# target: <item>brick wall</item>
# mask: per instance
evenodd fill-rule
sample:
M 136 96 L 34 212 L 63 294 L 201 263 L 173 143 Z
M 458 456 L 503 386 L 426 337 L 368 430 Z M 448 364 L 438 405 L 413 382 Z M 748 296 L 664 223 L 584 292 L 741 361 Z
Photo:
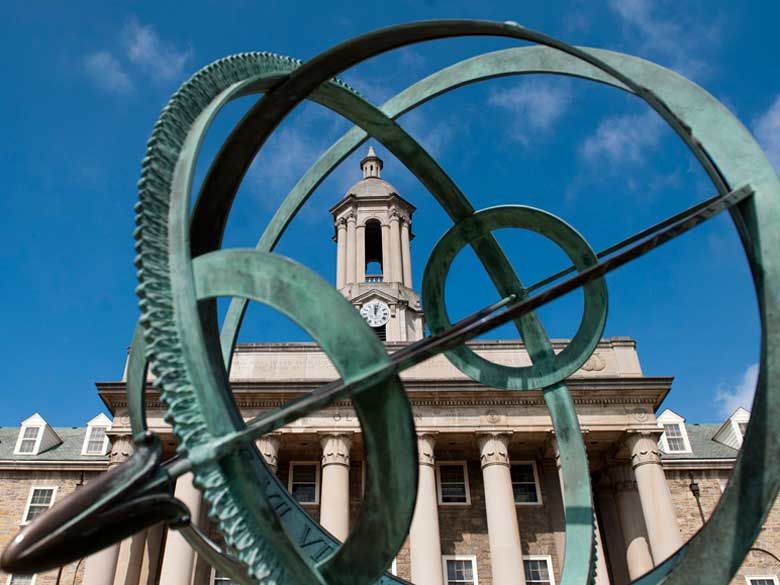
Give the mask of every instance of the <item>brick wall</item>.
M 480 585 L 492 585 L 484 494 L 480 464 L 472 458 L 467 463 L 471 502 L 469 506 L 440 506 L 439 515 L 443 555 L 461 554 L 476 556 Z M 75 490 L 77 485 L 95 475 L 78 472 L 17 470 L 0 472 L 0 547 L 5 547 L 18 531 L 32 486 L 57 486 L 56 501 Z M 702 527 L 701 513 L 708 519 L 718 502 L 729 474 L 727 470 L 679 471 L 666 470 L 666 474 L 683 537 L 687 540 Z M 548 490 L 558 487 L 545 485 L 541 462 L 538 460 L 543 505 L 516 508 L 524 554 L 550 555 L 557 575 L 558 559 L 552 532 Z M 780 511 L 776 508 L 770 515 L 759 538 L 733 582 L 737 585 L 746 585 L 747 576 L 780 575 Z M 362 461 L 353 461 L 350 472 L 351 520 L 353 524 L 359 520 L 363 480 Z M 411 574 L 408 540 L 397 555 L 397 572 L 400 577 L 410 580 Z M 202 585 L 208 584 L 210 571 L 201 560 L 197 565 L 195 584 Z M 55 585 L 58 571 L 51 571 L 37 576 L 36 585 Z M 74 584 L 75 562 L 62 570 L 61 584 Z M 279 460 L 279 479 L 286 484 L 288 471 L 288 460 Z M 701 511 L 689 488 L 692 479 L 699 484 Z M 84 567 L 82 562 L 78 567 L 75 583 L 80 584 Z M 317 507 L 306 506 L 315 520 L 320 515 Z M 456 460 L 466 458 L 459 453 L 447 453 L 448 459 Z M 8 575 L 0 572 L 0 585 L 5 585 Z M 212 529 L 212 536 L 219 540 L 218 535 Z
M 710 517 L 718 502 L 730 474 L 729 470 L 665 471 L 683 537 L 686 541 L 702 527 L 702 513 L 706 520 Z M 780 578 L 780 513 L 780 509 L 776 503 L 766 522 L 760 535 L 736 576 L 732 581 L 732 585 L 747 585 L 746 577 L 766 576 L 770 575 Z M 689 487 L 693 479 L 699 485 L 700 495 L 701 511 Z
M 31 488 L 52 486 L 57 488 L 55 503 L 75 490 L 77 486 L 95 476 L 94 472 L 85 474 L 75 471 L 42 471 L 16 470 L 0 472 L 0 550 L 4 549 L 20 528 Z M 73 584 L 81 584 L 85 562 L 68 564 L 62 570 L 60 584 Z M 35 585 L 56 585 L 58 570 L 38 574 Z M 0 585 L 5 585 L 9 574 L 0 571 Z

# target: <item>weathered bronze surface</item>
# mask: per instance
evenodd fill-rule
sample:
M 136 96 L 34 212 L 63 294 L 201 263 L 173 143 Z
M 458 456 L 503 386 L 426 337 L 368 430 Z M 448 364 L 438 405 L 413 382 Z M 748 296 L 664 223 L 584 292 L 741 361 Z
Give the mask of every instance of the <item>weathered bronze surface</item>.
M 136 450 L 129 461 L 67 498 L 20 533 L 2 555 L 2 569 L 15 573 L 42 571 L 81 558 L 161 520 L 178 529 L 200 554 L 227 576 L 242 584 L 338 584 L 399 583 L 404 581 L 384 573 L 406 536 L 415 502 L 417 463 L 415 433 L 410 407 L 397 373 L 442 351 L 472 379 L 510 392 L 542 387 L 560 449 L 566 507 L 566 554 L 561 581 L 564 585 L 591 584 L 595 570 L 592 497 L 585 449 L 565 379 L 586 361 L 602 334 L 608 309 L 603 275 L 677 237 L 721 211 L 729 209 L 753 271 L 762 324 L 761 366 L 750 425 L 733 476 L 708 524 L 677 553 L 636 582 L 644 584 L 728 583 L 739 567 L 773 503 L 780 484 L 780 422 L 779 248 L 780 186 L 777 175 L 749 133 L 722 105 L 695 84 L 657 65 L 620 53 L 574 47 L 511 23 L 436 20 L 378 30 L 342 44 L 305 63 L 267 53 L 246 53 L 217 61 L 195 74 L 172 98 L 153 129 L 139 185 L 136 240 L 141 316 L 133 341 L 126 388 Z M 635 94 L 660 115 L 691 150 L 714 184 L 718 195 L 596 254 L 573 228 L 548 213 L 516 204 L 477 211 L 448 175 L 393 119 L 430 99 L 457 87 L 495 77 L 533 73 L 569 75 L 590 79 Z M 286 227 L 319 183 L 370 135 L 413 171 L 455 223 L 436 246 L 425 271 L 423 294 L 432 336 L 390 355 L 340 293 L 308 269 L 272 253 Z M 369 466 L 361 518 L 344 543 L 338 543 L 302 510 L 269 470 L 253 443 L 258 437 L 348 395 L 360 419 Z M 248 300 L 270 304 L 307 330 L 333 361 L 341 379 L 245 424 L 233 400 L 228 380 L 230 359 Z M 252 159 L 284 117 L 304 99 L 313 99 L 356 124 L 311 167 L 288 195 L 264 231 L 255 250 L 220 250 L 221 240 L 234 197 Z M 495 35 L 533 42 L 539 45 L 488 53 L 456 64 L 425 78 L 377 108 L 333 76 L 379 53 L 420 41 L 466 35 Z M 553 239 L 569 256 L 574 267 L 525 289 L 491 232 L 503 226 L 529 229 Z M 444 281 L 451 259 L 465 244 L 472 247 L 494 283 L 501 300 L 451 326 L 443 302 Z M 232 132 L 212 165 L 190 214 L 190 191 L 201 142 L 215 116 L 231 99 L 253 93 L 263 94 Z M 585 287 L 586 306 L 578 334 L 558 357 L 533 310 L 579 287 Z M 505 368 L 467 351 L 462 342 L 512 320 L 533 358 L 530 368 Z M 173 479 L 191 470 L 230 551 L 222 552 L 191 524 L 188 509 L 171 495 Z M 178 457 L 162 464 L 158 439 L 146 429 L 144 395 L 147 363 L 151 368 L 179 442 Z M 220 333 L 215 297 L 234 297 Z M 549 288 L 543 287 L 573 272 L 577 273 Z

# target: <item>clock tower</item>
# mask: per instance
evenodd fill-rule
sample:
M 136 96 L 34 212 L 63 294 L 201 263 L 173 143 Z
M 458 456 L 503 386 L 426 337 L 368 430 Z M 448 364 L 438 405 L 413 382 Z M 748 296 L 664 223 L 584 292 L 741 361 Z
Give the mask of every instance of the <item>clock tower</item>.
M 349 188 L 340 201 L 330 209 L 335 222 L 335 241 L 337 245 L 337 288 L 351 302 L 380 337 L 388 341 L 415 341 L 422 338 L 424 322 L 419 295 L 413 290 L 410 254 L 410 243 L 413 238 L 411 220 L 415 207 L 400 196 L 394 186 L 380 177 L 384 162 L 375 153 L 373 147 L 369 147 L 367 154 L 360 162 L 362 179 Z

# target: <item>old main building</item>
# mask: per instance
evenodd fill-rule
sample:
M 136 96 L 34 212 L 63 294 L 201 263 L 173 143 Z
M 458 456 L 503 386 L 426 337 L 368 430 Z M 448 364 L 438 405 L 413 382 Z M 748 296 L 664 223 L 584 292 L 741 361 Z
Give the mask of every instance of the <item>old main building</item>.
M 480 386 L 439 356 L 401 374 L 413 406 L 418 436 L 420 481 L 417 506 L 409 537 L 393 564 L 392 572 L 419 585 L 553 585 L 559 577 L 563 556 L 563 509 L 554 435 L 541 391 L 510 393 Z M 603 339 L 594 354 L 569 381 L 588 451 L 599 527 L 598 585 L 624 585 L 664 560 L 698 529 L 714 509 L 736 459 L 749 413 L 741 409 L 719 424 L 692 424 L 668 409 L 656 415 L 673 379 L 643 375 L 634 341 L 624 337 Z M 410 259 L 412 207 L 381 175 L 382 162 L 371 149 L 361 163 L 363 176 L 333 208 L 337 254 L 337 288 L 351 301 L 392 352 L 424 336 L 421 301 L 413 286 Z M 132 451 L 124 381 L 98 383 L 99 391 L 114 420 L 99 415 L 82 428 L 51 428 L 38 413 L 22 422 L 20 427 L 0 429 L 0 547 L 9 541 L 17 529 L 99 472 L 126 459 Z M 347 401 L 299 421 L 259 441 L 260 451 L 299 502 L 335 536 L 344 539 L 359 512 L 365 472 L 360 428 Z M 178 535 L 159 526 L 58 572 L 29 577 L 0 574 L 0 585 L 83 583 L 90 585 L 226 585 L 230 583 L 199 560 Z M 316 345 L 309 343 L 240 344 L 230 373 L 236 402 L 248 418 L 334 379 L 335 371 Z M 780 585 L 780 522 L 774 513 L 734 582 L 743 585 Z M 469 344 L 483 357 L 511 366 L 531 363 L 521 342 L 482 341 Z M 176 492 L 205 527 L 208 523 L 200 495 L 186 475 L 177 482 Z M 170 455 L 175 450 L 170 428 L 163 422 L 161 405 L 151 399 L 149 419 L 151 428 L 162 436 Z

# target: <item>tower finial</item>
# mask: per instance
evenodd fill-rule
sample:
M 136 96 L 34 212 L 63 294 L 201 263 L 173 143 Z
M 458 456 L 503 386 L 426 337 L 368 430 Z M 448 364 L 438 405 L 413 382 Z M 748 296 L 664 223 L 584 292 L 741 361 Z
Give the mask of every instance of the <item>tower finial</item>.
M 367 154 L 360 162 L 360 167 L 363 173 L 363 178 L 380 178 L 383 165 L 383 161 L 376 154 L 372 146 L 369 146 Z

